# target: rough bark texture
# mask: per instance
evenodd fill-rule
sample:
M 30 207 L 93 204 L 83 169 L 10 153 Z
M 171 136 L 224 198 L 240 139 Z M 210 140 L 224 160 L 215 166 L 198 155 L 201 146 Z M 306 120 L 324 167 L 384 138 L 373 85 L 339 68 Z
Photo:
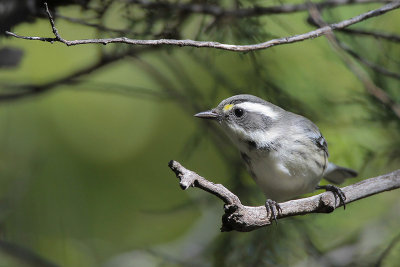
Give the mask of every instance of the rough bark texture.
M 225 202 L 224 208 L 225 213 L 222 217 L 222 224 L 221 231 L 230 231 L 234 230 L 244 232 L 251 231 L 261 227 L 270 225 L 272 222 L 270 218 L 267 214 L 264 206 L 255 207 L 243 205 L 238 197 L 222 185 L 213 183 L 207 180 L 196 173 L 185 168 L 178 161 L 170 161 L 169 166 L 174 172 L 180 181 L 180 185 L 183 190 L 193 187 L 198 187 L 216 196 Z M 280 204 L 282 210 L 277 219 L 310 213 L 330 213 L 342 205 L 339 201 L 335 201 L 334 195 L 330 192 L 325 192 L 321 194 L 306 198 L 288 201 Z M 400 187 L 400 169 L 393 172 L 376 177 L 367 179 L 341 189 L 346 196 L 345 204 L 379 193 L 396 189 Z

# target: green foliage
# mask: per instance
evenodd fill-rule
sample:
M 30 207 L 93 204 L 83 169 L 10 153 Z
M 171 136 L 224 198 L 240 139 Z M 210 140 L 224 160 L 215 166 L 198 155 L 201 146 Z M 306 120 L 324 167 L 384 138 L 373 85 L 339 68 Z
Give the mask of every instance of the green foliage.
M 198 190 L 180 191 L 176 178 L 166 165 L 173 158 L 208 179 L 226 185 L 247 204 L 262 205 L 265 199 L 246 173 L 237 152 L 214 124 L 196 120 L 193 114 L 216 105 L 223 99 L 234 94 L 244 93 L 255 94 L 289 110 L 306 116 L 316 122 L 328 141 L 332 161 L 359 170 L 361 176 L 350 183 L 390 171 L 400 166 L 400 121 L 389 108 L 367 93 L 362 84 L 346 66 L 324 37 L 256 52 L 236 53 L 209 49 L 129 47 L 125 45 L 67 47 L 63 45 L 10 39 L 2 39 L 1 45 L 16 46 L 24 51 L 23 63 L 16 69 L 0 71 L 0 93 L 8 93 L 27 89 L 21 85 L 41 85 L 53 82 L 107 59 L 113 61 L 74 79 L 58 83 L 46 93 L 9 103 L 0 102 L 0 192 L 1 196 L 0 213 L 2 239 L 28 249 L 61 266 L 186 266 L 322 266 L 366 266 L 381 261 L 382 266 L 395 266 L 399 259 L 398 222 L 400 217 L 398 192 L 387 193 L 351 204 L 345 211 L 340 210 L 328 215 L 312 215 L 280 221 L 278 225 L 248 233 L 218 233 L 222 210 L 220 201 Z M 120 36 L 123 29 L 126 36 L 139 39 L 174 38 L 208 40 L 239 44 L 247 44 L 309 31 L 314 28 L 306 23 L 308 12 L 238 19 L 234 17 L 216 19 L 210 15 L 179 13 L 179 9 L 149 8 L 125 4 L 121 1 L 91 1 L 91 8 L 83 9 L 73 6 L 57 9 L 63 16 L 83 18 L 104 28 L 87 27 L 57 18 L 57 27 L 64 38 L 70 39 Z M 399 46 L 383 40 L 340 33 L 336 36 L 368 59 L 399 73 Z M 362 27 L 400 34 L 398 10 L 384 16 L 362 23 Z M 396 103 L 400 102 L 399 81 L 366 68 L 373 82 L 387 92 Z M 322 15 L 326 21 L 338 21 L 361 13 L 378 5 L 333 8 Z M 12 30 L 25 35 L 48 36 L 52 33 L 47 20 L 38 19 L 35 23 L 19 25 Z M 224 1 L 224 8 L 253 7 L 252 1 Z M 0 255 L 0 265 L 11 265 L 15 260 L 4 252 Z M 218 5 L 220 1 L 195 1 L 201 4 Z

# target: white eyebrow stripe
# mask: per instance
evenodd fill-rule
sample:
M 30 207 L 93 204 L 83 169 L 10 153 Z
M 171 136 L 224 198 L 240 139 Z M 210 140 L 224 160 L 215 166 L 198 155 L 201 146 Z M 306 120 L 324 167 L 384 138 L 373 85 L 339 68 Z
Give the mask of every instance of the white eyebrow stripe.
M 237 104 L 236 106 L 244 109 L 245 110 L 252 112 L 254 112 L 267 116 L 271 118 L 277 118 L 279 114 L 272 109 L 271 107 L 258 103 L 246 102 L 242 102 L 244 103 Z

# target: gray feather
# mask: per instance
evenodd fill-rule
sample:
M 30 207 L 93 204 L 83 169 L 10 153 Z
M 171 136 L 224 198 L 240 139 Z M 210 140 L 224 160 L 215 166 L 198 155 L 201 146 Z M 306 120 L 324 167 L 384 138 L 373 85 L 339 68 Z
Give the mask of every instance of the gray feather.
M 323 177 L 327 180 L 331 182 L 336 184 L 340 184 L 343 183 L 346 178 L 350 178 L 355 177 L 359 174 L 354 170 L 336 165 L 332 163 L 329 163 L 324 173 Z

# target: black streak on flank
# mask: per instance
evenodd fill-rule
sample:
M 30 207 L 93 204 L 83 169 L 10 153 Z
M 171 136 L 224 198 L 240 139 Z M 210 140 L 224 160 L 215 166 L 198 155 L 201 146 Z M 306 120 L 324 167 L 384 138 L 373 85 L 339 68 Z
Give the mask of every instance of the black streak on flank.
M 266 144 L 262 146 L 261 147 L 257 146 L 256 142 L 251 140 L 247 140 L 245 141 L 248 146 L 249 151 L 253 150 L 257 150 L 271 151 L 271 149 L 276 150 L 277 150 L 274 143 Z M 279 146 L 281 146 L 280 143 Z
M 253 141 L 249 140 L 248 142 L 247 140 L 248 147 L 249 145 L 249 150 L 252 150 L 257 148 L 257 144 Z
M 324 151 L 325 151 L 326 155 L 329 156 L 328 148 L 326 140 L 322 137 L 324 136 L 319 136 L 318 138 L 314 139 L 314 141 L 317 146 L 318 147 Z
M 246 164 L 250 166 L 251 160 L 249 156 L 245 153 L 241 152 L 241 156 L 242 158 L 246 163 Z
M 264 149 L 268 151 L 272 150 L 270 149 L 277 151 L 279 147 L 280 149 L 281 145 L 279 142 L 269 142 L 271 143 L 264 148 Z
M 319 164 L 321 163 L 316 160 L 314 160 L 314 162 L 319 168 L 323 168 L 322 164 Z
M 257 178 L 253 170 L 252 169 L 251 164 L 251 160 L 250 158 L 246 153 L 242 152 L 240 153 L 242 158 L 245 162 L 246 163 L 251 176 L 252 176 L 254 180 L 257 180 Z

